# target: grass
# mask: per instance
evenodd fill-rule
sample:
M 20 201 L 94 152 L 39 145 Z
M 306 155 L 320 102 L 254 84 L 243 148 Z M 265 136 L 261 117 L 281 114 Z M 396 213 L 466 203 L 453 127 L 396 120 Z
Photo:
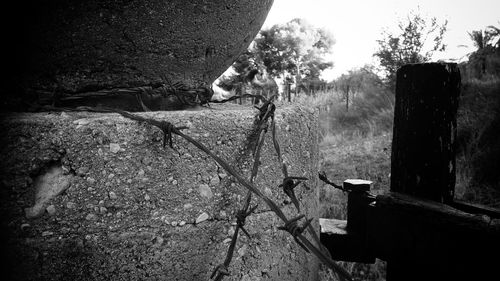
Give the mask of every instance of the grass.
M 320 108 L 320 170 L 325 171 L 329 179 L 339 184 L 350 178 L 363 179 L 373 181 L 372 190 L 375 194 L 389 189 L 390 180 L 390 159 L 392 135 L 393 100 L 381 92 L 374 96 L 358 95 L 350 106 L 349 112 L 345 108 L 345 104 L 336 93 L 320 93 L 313 97 L 299 97 L 300 103 Z M 500 208 L 500 127 L 500 77 L 488 77 L 481 80 L 463 81 L 457 118 L 458 136 L 456 198 L 493 207 Z M 341 191 L 323 184 L 320 188 L 320 217 L 346 219 L 347 196 Z M 378 259 L 374 265 L 340 262 L 352 274 L 355 280 L 385 280 L 386 263 Z M 320 274 L 322 281 L 338 280 L 334 273 L 324 267 Z
M 349 178 L 364 179 L 373 181 L 372 188 L 372 193 L 376 194 L 382 191 L 387 190 L 389 186 L 390 158 L 390 147 L 392 135 L 388 133 L 384 133 L 376 135 L 372 134 L 367 135 L 363 133 L 359 132 L 351 134 L 345 132 L 337 134 L 327 134 L 320 143 L 320 169 L 325 172 L 330 180 L 340 183 Z M 330 186 L 323 184 L 320 188 L 320 217 L 329 218 L 346 219 L 347 201 L 347 195 L 341 191 Z M 374 281 L 385 280 L 386 262 L 377 259 L 374 264 L 367 264 L 347 262 L 340 262 L 341 265 L 352 274 L 354 280 L 370 280 Z M 329 281 L 338 280 L 334 273 L 329 269 L 323 268 L 320 274 L 320 280 L 325 281 Z
M 372 181 L 372 192 L 375 194 L 388 189 L 389 185 L 390 167 L 390 148 L 392 137 L 391 133 L 385 133 L 379 135 L 366 137 L 361 135 L 350 136 L 342 135 L 327 135 L 320 144 L 320 169 L 326 172 L 329 179 L 340 184 L 347 179 L 363 179 Z M 334 189 L 327 185 L 323 185 L 320 190 L 320 216 L 325 217 L 332 217 L 340 219 L 345 219 L 345 206 L 347 199 L 345 194 L 341 190 Z
M 364 179 L 372 181 L 372 192 L 376 194 L 389 188 L 389 184 L 392 120 L 393 101 L 384 97 L 380 97 L 386 101 L 382 101 L 377 97 L 370 97 L 360 94 L 354 99 L 349 111 L 346 111 L 345 106 L 339 95 L 333 92 L 322 92 L 312 96 L 299 96 L 296 101 L 302 104 L 320 109 L 320 170 L 325 171 L 329 179 L 339 184 L 348 179 Z M 320 217 L 329 218 L 346 219 L 347 201 L 347 194 L 328 185 L 322 184 L 320 188 Z M 368 264 L 344 262 L 339 263 L 352 274 L 355 280 L 385 280 L 385 273 L 386 263 L 378 259 L 375 264 Z M 325 267 L 320 271 L 320 280 L 325 281 L 338 280 L 333 272 Z
M 472 202 L 500 208 L 500 128 L 500 77 L 489 76 L 480 80 L 474 79 L 463 82 L 460 99 L 457 119 L 458 135 L 457 140 L 458 144 L 456 197 Z

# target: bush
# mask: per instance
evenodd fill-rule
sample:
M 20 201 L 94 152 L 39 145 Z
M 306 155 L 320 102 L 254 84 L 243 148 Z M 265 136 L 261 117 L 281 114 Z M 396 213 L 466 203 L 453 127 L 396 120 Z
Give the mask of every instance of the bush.
M 394 106 L 394 97 L 387 90 L 381 89 L 375 89 L 371 92 L 363 93 L 363 92 L 356 94 L 352 100 L 352 104 L 348 112 L 346 110 L 344 104 L 338 99 L 328 106 L 326 116 L 328 124 L 328 133 L 338 134 L 337 133 L 350 135 L 355 134 L 365 136 L 374 136 L 386 133 L 392 131 Z
M 481 80 L 473 79 L 463 83 L 461 91 L 457 120 L 458 133 L 457 138 L 458 145 L 457 166 L 457 189 L 459 197 L 462 196 L 466 199 L 485 204 L 500 199 L 500 121 L 500 78 L 491 76 Z M 483 190 L 479 193 L 478 188 Z

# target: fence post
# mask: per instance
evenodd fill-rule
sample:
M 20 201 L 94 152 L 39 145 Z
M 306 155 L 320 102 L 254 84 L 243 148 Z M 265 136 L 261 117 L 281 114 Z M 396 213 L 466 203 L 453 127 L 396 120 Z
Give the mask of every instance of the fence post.
M 391 191 L 398 192 L 443 203 L 449 203 L 453 200 L 455 180 L 456 122 L 456 116 L 460 86 L 460 71 L 455 63 L 426 63 L 405 65 L 398 70 L 396 86 L 396 99 L 392 148 L 391 171 Z M 387 280 L 410 280 L 416 265 L 406 261 L 398 260 L 388 260 L 387 275 Z M 427 267 L 426 271 L 433 271 Z
M 392 146 L 391 181 L 391 190 L 443 203 L 449 203 L 453 199 L 455 180 L 456 116 L 460 83 L 460 73 L 456 64 L 427 63 L 406 65 L 399 69 L 397 73 L 396 92 L 396 101 L 394 117 L 394 130 Z
M 286 85 L 287 92 L 288 98 L 288 102 L 291 102 L 291 84 L 287 82 Z

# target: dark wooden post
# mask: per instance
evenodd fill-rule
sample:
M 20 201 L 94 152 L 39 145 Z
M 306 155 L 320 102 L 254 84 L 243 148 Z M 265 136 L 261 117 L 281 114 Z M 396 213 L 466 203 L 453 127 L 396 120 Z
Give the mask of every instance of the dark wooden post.
M 406 65 L 397 70 L 396 99 L 392 148 L 391 179 L 391 190 L 443 203 L 450 203 L 454 195 L 455 176 L 456 124 L 456 116 L 460 83 L 460 73 L 456 64 L 427 63 Z
M 391 191 L 398 192 L 443 203 L 451 203 L 454 195 L 455 176 L 456 116 L 460 84 L 460 73 L 456 64 L 427 63 L 406 65 L 398 69 L 396 87 L 396 101 L 392 147 L 391 178 Z M 407 259 L 389 259 L 387 269 L 387 280 L 418 280 L 423 273 L 413 274 L 417 270 L 425 270 L 431 272 L 440 268 L 434 264 L 424 269 L 418 267 L 417 263 L 421 265 L 427 261 L 415 260 L 409 252 Z

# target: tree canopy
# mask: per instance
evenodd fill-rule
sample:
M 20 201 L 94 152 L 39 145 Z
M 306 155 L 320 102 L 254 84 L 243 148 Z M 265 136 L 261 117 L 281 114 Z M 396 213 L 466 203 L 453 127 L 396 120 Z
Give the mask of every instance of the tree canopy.
M 331 52 L 331 48 L 335 43 L 332 33 L 325 29 L 315 27 L 302 19 L 294 19 L 284 24 L 277 24 L 266 30 L 262 30 L 255 40 L 253 51 L 267 69 L 269 73 L 277 77 L 287 74 L 295 76 L 299 75 L 305 78 L 318 78 L 322 71 L 333 66 L 332 62 L 325 59 L 325 56 Z
M 500 73 L 500 28 L 493 26 L 489 26 L 482 30 L 475 30 L 468 33 L 476 49 L 477 50 L 468 55 L 469 60 L 467 64 L 461 66 L 464 68 L 463 74 L 467 78 L 481 78 L 488 75 L 498 76 Z
M 376 73 L 376 71 L 372 65 L 366 65 L 360 68 L 356 68 L 352 69 L 335 79 L 334 84 L 336 90 L 341 96 L 341 100 L 345 102 L 346 111 L 348 111 L 352 103 L 354 98 L 357 93 L 362 93 L 368 95 L 364 98 L 373 98 L 368 96 L 373 96 L 383 94 L 385 94 L 384 85 L 380 77 Z M 381 104 L 376 106 L 381 107 Z
M 291 82 L 295 81 L 298 83 L 303 80 L 318 80 L 322 71 L 333 66 L 333 63 L 327 59 L 327 55 L 332 52 L 332 47 L 335 43 L 332 33 L 323 28 L 317 28 L 306 21 L 302 19 L 294 19 L 284 24 L 277 24 L 268 29 L 261 30 L 246 52 L 239 56 L 232 66 L 236 74 L 232 77 L 228 77 L 224 83 L 225 84 L 235 83 L 244 81 L 244 76 L 249 69 L 254 68 L 264 69 L 267 73 L 273 77 L 283 78 Z
M 385 72 L 387 82 L 392 86 L 395 82 L 396 71 L 403 65 L 411 63 L 420 63 L 429 61 L 434 53 L 444 51 L 446 46 L 443 42 L 443 38 L 447 28 L 447 21 L 439 23 L 435 17 L 429 19 L 422 16 L 417 12 L 413 11 L 408 14 L 406 18 L 399 21 L 397 31 L 392 33 L 386 30 L 382 34 L 382 39 L 377 40 L 378 46 L 378 51 L 373 55 L 380 60 L 380 65 Z
M 494 27 L 496 26 L 491 25 L 486 28 L 487 29 L 481 30 L 475 30 L 471 32 L 468 33 L 475 47 L 479 50 L 483 49 L 487 47 L 498 48 L 500 48 L 500 28 Z

